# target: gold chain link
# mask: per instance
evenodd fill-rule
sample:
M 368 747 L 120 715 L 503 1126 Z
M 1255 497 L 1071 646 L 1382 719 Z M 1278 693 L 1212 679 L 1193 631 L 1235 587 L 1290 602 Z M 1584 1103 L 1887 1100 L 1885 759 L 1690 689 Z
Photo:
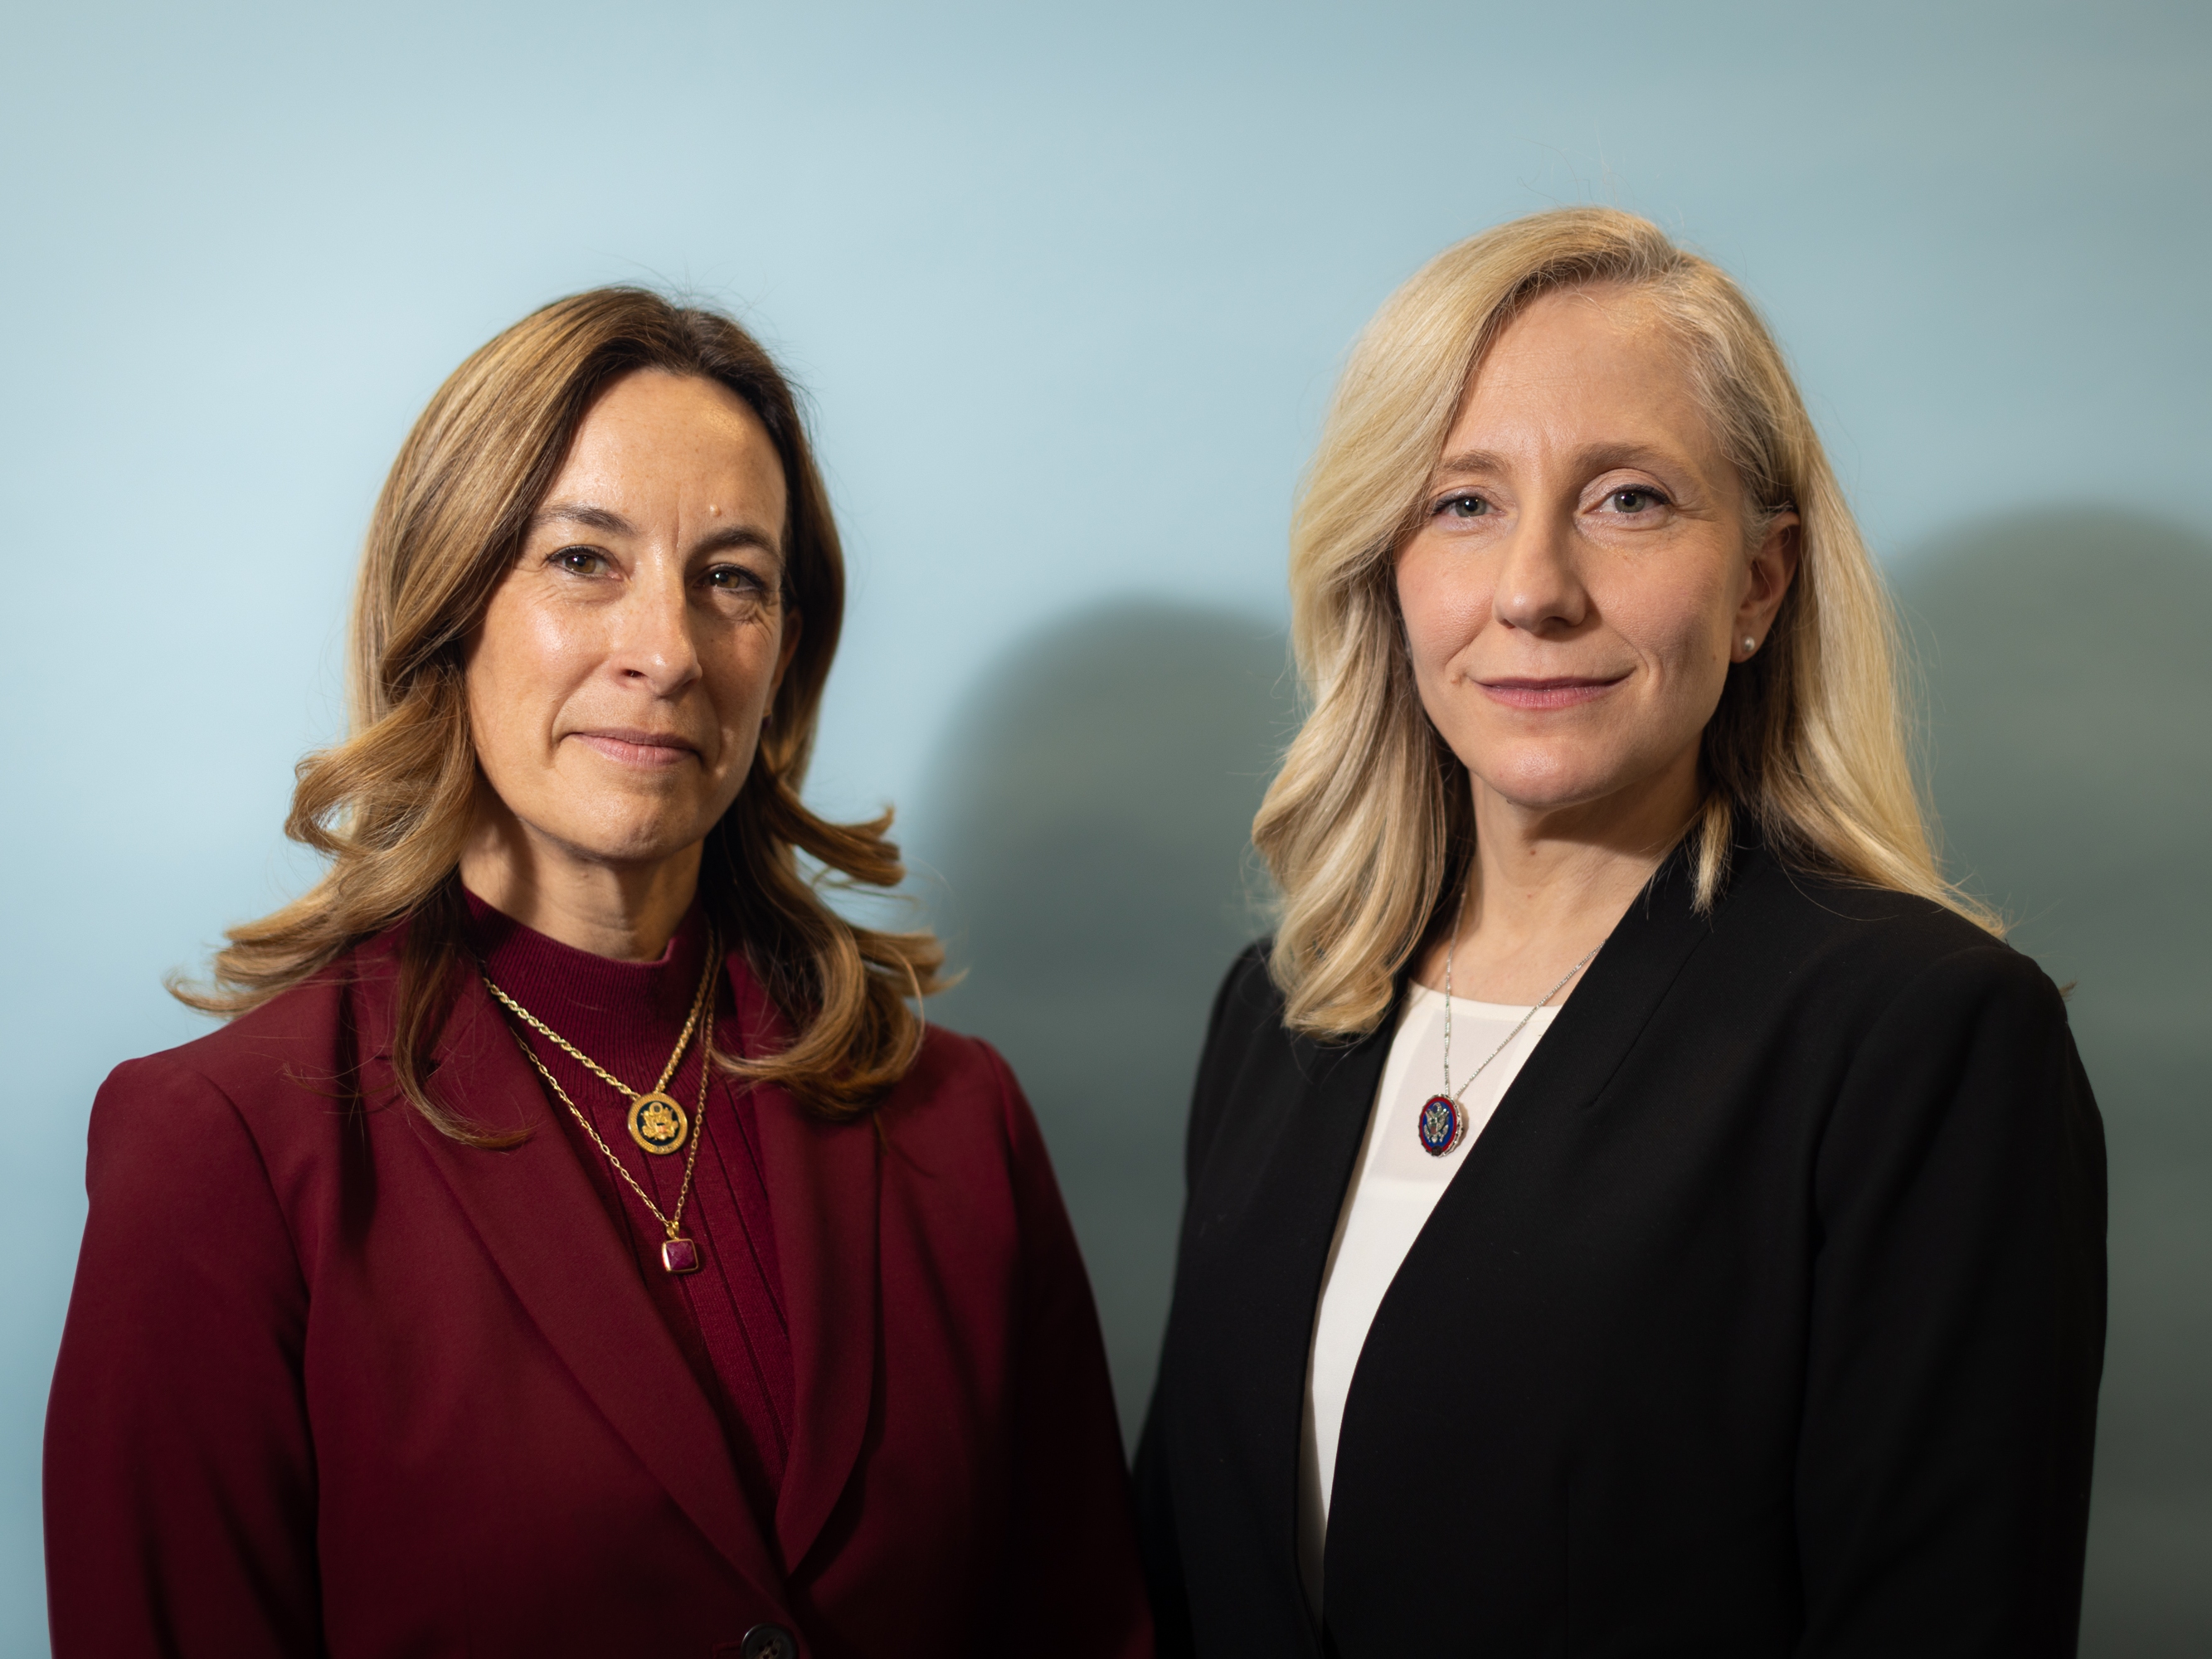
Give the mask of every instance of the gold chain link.
M 672 1215 L 664 1213 L 572 1099 L 521 1033 L 512 1031 L 524 1055 L 672 1240 L 680 1237 L 680 1221 L 691 1187 L 700 1144 L 703 1137 L 712 1052 L 712 1015 L 705 1018 L 699 1093 L 678 1199 Z M 695 1000 L 675 1050 L 652 1092 L 664 1092 L 700 1024 L 720 955 L 718 937 L 710 926 L 708 936 L 707 963 Z M 480 969 L 485 986 L 501 1003 L 633 1102 L 641 1097 L 524 1008 Z
M 493 981 L 487 972 L 483 974 L 484 982 L 493 995 L 510 1011 L 632 1102 L 641 1097 L 641 1091 L 634 1091 L 532 1013 Z M 645 1093 L 665 1092 L 681 1060 L 706 1005 L 715 963 L 716 933 L 708 928 L 708 957 L 699 988 L 673 1052 L 653 1088 Z

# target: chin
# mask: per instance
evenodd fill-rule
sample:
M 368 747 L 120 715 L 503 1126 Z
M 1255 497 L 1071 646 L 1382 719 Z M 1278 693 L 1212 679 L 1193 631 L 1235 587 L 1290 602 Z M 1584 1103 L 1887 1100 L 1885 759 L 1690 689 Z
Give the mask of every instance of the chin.
M 586 823 L 574 825 L 561 837 L 585 858 L 610 864 L 650 864 L 676 855 L 705 838 L 714 820 L 698 812 L 657 811 L 611 812 Z
M 1620 789 L 1629 781 L 1623 768 L 1607 763 L 1613 758 L 1548 751 L 1521 752 L 1496 757 L 1503 763 L 1468 769 L 1492 793 L 1517 808 L 1536 811 L 1563 809 L 1601 799 Z

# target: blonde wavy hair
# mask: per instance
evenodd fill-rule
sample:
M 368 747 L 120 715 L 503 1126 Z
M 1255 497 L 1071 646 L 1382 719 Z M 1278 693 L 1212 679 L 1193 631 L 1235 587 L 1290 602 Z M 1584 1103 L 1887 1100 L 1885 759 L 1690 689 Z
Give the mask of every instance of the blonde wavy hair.
M 402 923 L 393 1063 L 401 1093 L 441 1133 L 471 1145 L 508 1144 L 435 1098 L 428 1086 L 431 1053 L 471 962 L 458 866 L 480 777 L 464 688 L 463 653 L 592 403 L 617 380 L 642 368 L 698 377 L 726 386 L 761 418 L 781 461 L 787 489 L 784 599 L 805 623 L 750 772 L 734 803 L 708 836 L 702 872 L 702 899 L 794 1025 L 795 1038 L 780 1052 L 748 1060 L 716 1055 L 729 1072 L 781 1085 L 817 1112 L 836 1119 L 862 1115 L 909 1066 L 921 1040 L 918 1000 L 938 988 L 943 953 L 929 933 L 885 933 L 854 925 L 827 905 L 797 858 L 804 853 L 828 878 L 889 889 L 903 877 L 888 813 L 868 823 L 832 824 L 811 813 L 799 798 L 841 625 L 845 580 L 839 537 L 793 388 L 765 349 L 730 318 L 635 287 L 578 293 L 534 313 L 475 352 L 440 388 L 405 440 L 374 509 L 359 574 L 349 638 L 350 733 L 343 743 L 302 760 L 285 832 L 328 858 L 328 871 L 307 895 L 269 916 L 229 930 L 207 986 L 171 986 L 191 1006 L 228 1016 L 249 1011 L 325 970 L 360 942 Z
M 1332 1039 L 1371 1030 L 1392 1003 L 1395 978 L 1433 927 L 1444 895 L 1456 892 L 1474 854 L 1470 780 L 1421 707 L 1395 594 L 1395 556 L 1417 525 L 1429 478 L 1468 386 L 1491 343 L 1538 295 L 1601 283 L 1642 295 L 1679 337 L 1697 396 L 1743 487 L 1754 547 L 1779 511 L 1799 514 L 1800 565 L 1761 653 L 1732 669 L 1702 740 L 1703 806 L 1690 828 L 1696 904 L 1708 911 L 1723 889 L 1739 824 L 1753 826 L 1781 856 L 1803 867 L 1922 896 L 2000 933 L 1998 920 L 1947 882 L 1938 870 L 1909 760 L 1894 612 L 1780 350 L 1753 305 L 1729 276 L 1637 216 L 1600 207 L 1543 212 L 1498 227 L 1447 249 L 1387 301 L 1352 350 L 1293 514 L 1290 562 L 1293 650 L 1310 710 L 1255 818 L 1253 838 L 1281 894 L 1270 965 L 1291 1030 Z

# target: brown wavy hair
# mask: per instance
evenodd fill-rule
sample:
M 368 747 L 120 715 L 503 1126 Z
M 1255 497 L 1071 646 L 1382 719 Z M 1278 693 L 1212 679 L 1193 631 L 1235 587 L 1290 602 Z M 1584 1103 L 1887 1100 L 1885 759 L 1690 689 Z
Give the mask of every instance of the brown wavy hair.
M 919 999 L 940 988 L 941 948 L 929 933 L 887 933 L 855 926 L 823 902 L 824 881 L 890 889 L 903 878 L 888 811 L 871 823 L 834 824 L 811 813 L 799 797 L 842 622 L 845 579 L 839 537 L 793 389 L 766 350 L 731 318 L 636 287 L 606 287 L 569 296 L 532 313 L 475 352 L 441 387 L 407 436 L 375 504 L 361 565 L 349 635 L 349 736 L 301 762 L 285 833 L 328 857 L 328 871 L 307 895 L 266 917 L 229 930 L 208 985 L 171 987 L 190 1006 L 229 1017 L 249 1011 L 320 972 L 362 940 L 402 923 L 393 1061 L 400 1091 L 441 1133 L 470 1145 L 508 1145 L 431 1094 L 429 1056 L 471 962 L 458 866 L 480 778 L 464 689 L 463 653 L 595 399 L 626 374 L 649 368 L 719 382 L 750 407 L 772 438 L 787 483 L 784 599 L 805 623 L 744 787 L 707 839 L 701 897 L 789 1019 L 796 1036 L 781 1051 L 749 1060 L 716 1056 L 731 1073 L 780 1085 L 818 1114 L 840 1121 L 865 1115 L 914 1060 L 921 1036 Z

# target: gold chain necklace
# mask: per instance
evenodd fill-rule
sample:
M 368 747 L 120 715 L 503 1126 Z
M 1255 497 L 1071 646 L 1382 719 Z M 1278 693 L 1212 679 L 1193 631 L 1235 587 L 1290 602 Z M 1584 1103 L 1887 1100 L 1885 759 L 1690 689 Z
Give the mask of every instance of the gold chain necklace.
M 669 1156 L 690 1143 L 674 1213 L 665 1214 L 568 1095 L 520 1031 L 513 1033 L 525 1056 L 666 1233 L 659 1251 L 663 1268 L 672 1274 L 696 1272 L 701 1264 L 696 1243 L 680 1232 L 680 1223 L 692 1183 L 700 1140 L 680 1104 L 665 1091 L 696 1031 L 701 1030 L 703 1012 L 702 1059 L 696 1116 L 703 1123 L 711 1068 L 712 1015 L 705 1012 L 720 952 L 717 935 L 709 927 L 706 962 L 694 1001 L 673 1052 L 653 1089 L 643 1094 L 630 1089 L 524 1007 L 480 969 L 485 987 L 500 1003 L 632 1102 L 625 1121 L 632 1139 L 648 1154 Z

